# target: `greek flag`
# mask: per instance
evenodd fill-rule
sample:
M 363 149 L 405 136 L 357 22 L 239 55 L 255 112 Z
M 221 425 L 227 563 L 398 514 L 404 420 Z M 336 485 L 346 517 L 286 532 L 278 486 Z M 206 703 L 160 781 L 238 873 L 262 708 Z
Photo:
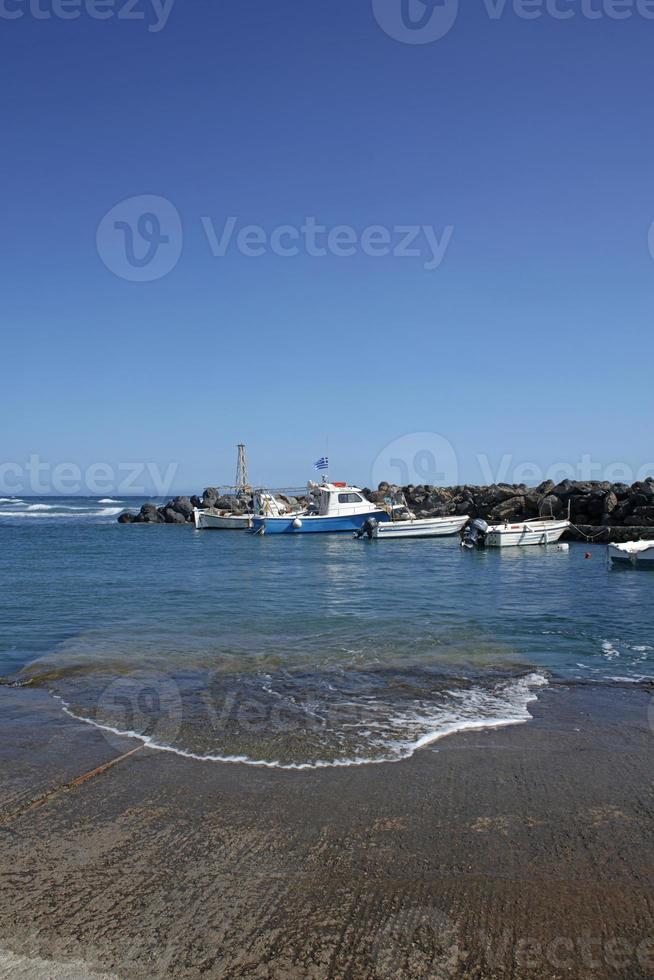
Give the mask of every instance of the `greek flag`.
M 329 466 L 329 462 L 327 457 L 322 457 L 314 463 L 315 470 L 328 470 Z

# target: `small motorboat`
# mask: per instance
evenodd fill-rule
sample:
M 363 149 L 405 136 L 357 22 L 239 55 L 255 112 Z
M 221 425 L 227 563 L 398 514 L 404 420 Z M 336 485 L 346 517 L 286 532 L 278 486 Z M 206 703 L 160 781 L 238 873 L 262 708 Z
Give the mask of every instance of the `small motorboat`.
M 458 534 L 469 520 L 469 515 L 459 515 L 440 517 L 417 518 L 410 509 L 403 494 L 399 494 L 387 501 L 391 519 L 380 523 L 375 517 L 369 517 L 358 531 L 354 533 L 354 538 L 383 539 L 438 537 Z
M 255 495 L 255 514 L 252 524 L 252 532 L 258 534 L 281 534 L 352 532 L 358 530 L 371 516 L 381 522 L 390 520 L 388 512 L 367 500 L 359 488 L 343 483 L 324 482 L 319 485 L 310 480 L 307 486 L 309 493 L 309 505 L 301 511 L 284 514 L 275 509 L 271 501 L 272 494 L 268 491 L 258 491 Z
M 228 511 L 215 508 L 208 508 L 202 509 L 194 508 L 194 520 L 196 529 L 201 530 L 242 530 L 250 528 L 252 524 L 253 515 L 248 513 L 242 514 L 235 514 Z
M 491 525 L 480 519 L 473 520 L 464 531 L 461 545 L 467 548 L 542 545 L 556 543 L 570 526 L 570 521 L 566 519 L 541 518 L 524 521 Z
M 654 569 L 654 541 L 633 541 L 608 545 L 608 557 L 610 562 L 637 567 L 646 567 Z

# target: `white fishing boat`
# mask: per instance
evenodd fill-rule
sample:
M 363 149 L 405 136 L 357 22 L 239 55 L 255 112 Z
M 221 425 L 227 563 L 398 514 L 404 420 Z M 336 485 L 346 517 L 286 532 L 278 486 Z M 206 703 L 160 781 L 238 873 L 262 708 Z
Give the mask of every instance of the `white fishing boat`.
M 390 521 L 380 522 L 370 517 L 354 535 L 355 538 L 386 539 L 438 537 L 458 534 L 469 520 L 469 515 L 461 515 L 438 517 L 418 518 L 409 508 L 403 494 L 399 494 L 387 501 L 390 513 Z
M 197 530 L 246 530 L 252 526 L 253 514 L 250 503 L 252 491 L 248 479 L 245 447 L 242 443 L 237 446 L 238 453 L 237 462 L 236 481 L 234 486 L 223 488 L 229 503 L 235 505 L 235 510 L 225 507 L 194 508 L 194 522 Z
M 638 567 L 646 567 L 654 569 L 654 541 L 633 541 L 608 545 L 608 555 L 610 562 Z
M 202 509 L 194 508 L 194 520 L 196 529 L 201 530 L 244 530 L 250 528 L 252 525 L 253 514 L 235 514 L 222 510 L 214 508 L 208 508 Z
M 489 525 L 481 519 L 475 519 L 465 531 L 462 543 L 464 547 L 472 548 L 477 546 L 496 547 L 545 545 L 558 542 L 562 535 L 570 526 L 570 521 L 566 519 L 540 518 L 518 522 L 506 522 L 501 524 Z

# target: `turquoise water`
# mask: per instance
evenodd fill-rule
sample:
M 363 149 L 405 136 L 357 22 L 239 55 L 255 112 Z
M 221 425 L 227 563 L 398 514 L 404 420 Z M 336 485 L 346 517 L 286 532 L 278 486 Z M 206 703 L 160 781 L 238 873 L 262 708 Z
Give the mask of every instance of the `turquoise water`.
M 46 499 L 0 502 L 0 616 L 0 674 L 10 683 L 43 685 L 72 715 L 117 732 L 132 732 L 161 747 L 209 758 L 288 766 L 358 763 L 403 758 L 438 737 L 463 728 L 528 721 L 530 702 L 556 681 L 635 682 L 654 677 L 654 574 L 630 569 L 608 570 L 604 548 L 572 545 L 569 552 L 537 548 L 461 552 L 457 539 L 382 542 L 354 541 L 349 535 L 256 537 L 240 532 L 197 532 L 190 526 L 120 526 L 114 521 L 124 502 Z

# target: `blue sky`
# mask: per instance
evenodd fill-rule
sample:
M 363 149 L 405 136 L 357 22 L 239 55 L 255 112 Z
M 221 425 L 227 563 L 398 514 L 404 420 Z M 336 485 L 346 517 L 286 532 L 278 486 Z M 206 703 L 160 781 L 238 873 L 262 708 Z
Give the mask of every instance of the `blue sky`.
M 333 477 L 369 484 L 385 461 L 404 459 L 410 476 L 420 475 L 419 452 L 450 443 L 458 479 L 480 482 L 484 474 L 508 478 L 526 462 L 544 474 L 557 462 L 575 467 L 586 456 L 601 469 L 620 462 L 636 473 L 654 458 L 651 440 L 654 268 L 647 237 L 654 215 L 652 110 L 654 22 L 637 13 L 616 21 L 607 0 L 592 0 L 597 18 L 583 16 L 581 0 L 558 0 L 574 17 L 525 19 L 508 2 L 500 16 L 489 17 L 490 2 L 465 2 L 449 32 L 431 43 L 405 43 L 379 26 L 398 23 L 400 0 L 176 0 L 163 27 L 150 0 L 133 7 L 144 19 L 118 17 L 125 0 L 117 0 L 106 20 L 95 19 L 81 0 L 77 19 L 38 18 L 22 0 L 5 0 L 4 8 L 22 15 L 0 23 L 3 118 L 2 461 L 21 464 L 33 453 L 49 463 L 177 464 L 173 490 L 232 481 L 236 441 L 247 443 L 253 479 L 274 485 L 303 483 L 328 443 Z M 154 261 L 172 269 L 149 281 L 132 281 L 160 267 L 129 264 L 125 252 L 129 223 L 136 260 L 147 258 L 148 235 L 169 237 Z M 324 255 L 308 255 L 301 230 L 308 217 L 330 230 L 346 225 L 345 238 L 332 237 Z M 408 226 L 448 244 L 436 269 L 423 233 L 414 233 L 418 256 L 392 254 Z M 237 221 L 225 255 L 212 255 L 207 226 L 219 237 L 229 217 Z M 236 236 L 247 225 L 260 227 L 256 258 L 239 247 Z M 269 238 L 282 226 L 287 247 L 299 240 L 298 255 L 277 255 Z M 390 254 L 364 254 L 365 235 L 381 234 Z M 139 237 L 137 221 L 142 211 L 162 220 Z M 430 13 L 419 0 L 411 0 L 413 13 Z M 169 203 L 159 216 L 153 197 Z M 345 240 L 352 255 L 335 254 Z

